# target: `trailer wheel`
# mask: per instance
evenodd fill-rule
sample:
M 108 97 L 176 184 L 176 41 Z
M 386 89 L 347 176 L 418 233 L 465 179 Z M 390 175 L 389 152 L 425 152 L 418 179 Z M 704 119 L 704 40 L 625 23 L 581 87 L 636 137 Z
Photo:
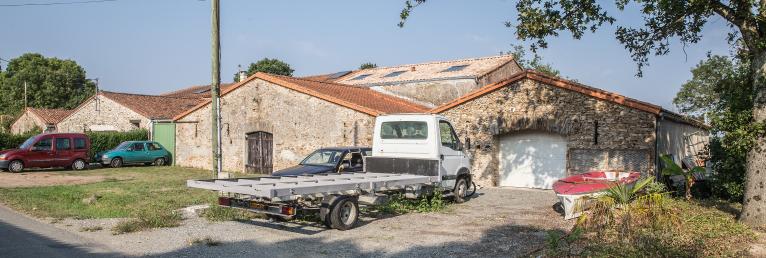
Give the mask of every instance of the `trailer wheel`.
M 454 195 L 454 201 L 457 203 L 462 203 L 466 201 L 468 190 L 468 185 L 467 181 L 465 177 L 460 177 L 456 183 L 455 188 L 453 191 Z
M 358 221 L 359 215 L 359 210 L 357 200 L 354 198 L 346 196 L 342 196 L 337 202 L 334 206 L 330 215 L 330 219 L 332 227 L 339 230 L 345 230 L 352 229 Z
M 338 201 L 340 196 L 334 195 L 331 196 L 323 198 L 319 214 L 319 218 L 323 225 L 328 228 L 332 228 L 332 224 L 330 219 L 330 215 L 335 205 Z

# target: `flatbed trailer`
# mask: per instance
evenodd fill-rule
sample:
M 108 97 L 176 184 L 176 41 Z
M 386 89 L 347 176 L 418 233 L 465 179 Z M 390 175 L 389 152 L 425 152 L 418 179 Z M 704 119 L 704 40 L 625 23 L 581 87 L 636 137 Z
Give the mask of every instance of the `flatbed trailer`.
M 187 187 L 205 189 L 219 192 L 218 203 L 221 206 L 240 209 L 252 212 L 265 214 L 274 219 L 288 219 L 318 215 L 320 219 L 327 227 L 344 230 L 352 228 L 356 222 L 359 215 L 358 206 L 361 198 L 365 204 L 375 204 L 376 200 L 391 193 L 406 193 L 413 197 L 417 197 L 424 193 L 429 193 L 439 181 L 439 177 L 405 174 L 381 173 L 339 173 L 293 176 L 195 180 L 187 180 Z

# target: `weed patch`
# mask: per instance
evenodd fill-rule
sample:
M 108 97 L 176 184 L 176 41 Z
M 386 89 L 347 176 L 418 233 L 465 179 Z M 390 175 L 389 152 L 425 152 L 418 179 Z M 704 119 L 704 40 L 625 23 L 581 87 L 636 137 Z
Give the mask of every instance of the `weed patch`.
M 87 227 L 82 227 L 80 230 L 80 232 L 94 232 L 103 230 L 103 227 L 99 226 L 91 226 Z
M 181 214 L 175 211 L 168 211 L 164 209 L 147 209 L 138 212 L 134 218 L 123 221 L 117 224 L 112 230 L 113 234 L 121 234 L 135 232 L 153 228 L 160 228 L 175 227 L 179 226 L 182 219 Z
M 448 205 L 446 201 L 441 197 L 443 196 L 439 194 L 418 198 L 420 199 L 408 199 L 400 194 L 390 196 L 389 201 L 384 204 L 372 207 L 379 212 L 389 214 L 404 214 L 414 212 L 422 213 L 435 212 L 439 212 L 445 210 Z
M 210 207 L 201 212 L 201 216 L 209 221 L 219 222 L 222 221 L 243 221 L 250 220 L 256 218 L 260 218 L 265 217 L 253 213 L 241 210 L 230 208 L 223 207 L 213 204 Z
M 222 245 L 222 242 L 211 238 L 212 237 L 207 237 L 203 238 L 196 238 L 189 240 L 189 245 L 193 246 L 196 245 L 214 246 L 218 246 Z

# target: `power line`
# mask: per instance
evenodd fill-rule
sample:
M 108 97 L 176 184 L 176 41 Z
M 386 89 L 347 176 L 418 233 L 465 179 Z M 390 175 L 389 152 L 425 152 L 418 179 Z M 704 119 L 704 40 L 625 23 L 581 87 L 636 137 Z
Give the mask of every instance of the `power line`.
M 39 3 L 35 3 L 13 4 L 0 4 L 0 7 L 13 7 L 32 6 L 41 6 L 62 5 L 82 4 L 95 3 L 110 2 L 119 1 L 117 0 L 89 0 L 87 1 L 83 1 L 61 2 Z

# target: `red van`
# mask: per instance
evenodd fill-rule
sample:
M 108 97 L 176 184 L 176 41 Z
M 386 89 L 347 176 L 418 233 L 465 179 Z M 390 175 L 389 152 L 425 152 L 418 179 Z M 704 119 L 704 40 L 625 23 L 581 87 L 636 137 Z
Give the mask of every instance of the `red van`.
M 86 168 L 89 160 L 87 153 L 90 147 L 90 140 L 85 134 L 73 133 L 51 133 L 37 135 L 28 139 L 16 149 L 0 151 L 0 169 L 16 173 L 24 170 L 24 168 L 39 168 L 66 167 L 76 170 L 81 170 Z

